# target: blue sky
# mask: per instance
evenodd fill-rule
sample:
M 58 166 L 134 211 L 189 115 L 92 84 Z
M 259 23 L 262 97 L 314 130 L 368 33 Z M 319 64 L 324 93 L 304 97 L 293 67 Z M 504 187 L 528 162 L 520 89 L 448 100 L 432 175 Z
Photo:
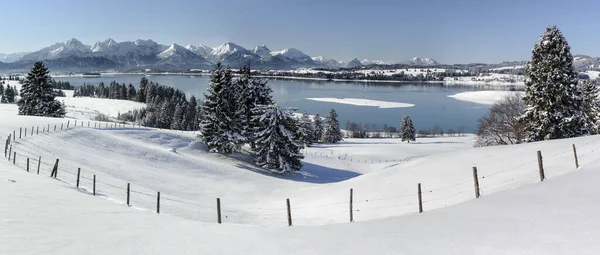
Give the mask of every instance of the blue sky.
M 573 53 L 600 56 L 600 1 L 512 0 L 416 0 L 412 1 L 354 0 L 292 0 L 288 1 L 250 0 L 205 1 L 201 0 L 90 0 L 22 0 L 2 2 L 0 52 L 31 51 L 75 37 L 88 45 L 110 37 L 118 41 L 141 39 L 152 39 L 163 44 L 203 44 L 214 47 L 228 40 L 249 48 L 265 43 L 273 51 L 293 46 L 312 56 L 320 55 L 340 60 L 348 60 L 354 57 L 392 61 L 405 60 L 416 56 L 433 58 L 443 63 L 494 62 L 529 59 L 533 45 L 547 25 L 558 25 L 570 43 Z

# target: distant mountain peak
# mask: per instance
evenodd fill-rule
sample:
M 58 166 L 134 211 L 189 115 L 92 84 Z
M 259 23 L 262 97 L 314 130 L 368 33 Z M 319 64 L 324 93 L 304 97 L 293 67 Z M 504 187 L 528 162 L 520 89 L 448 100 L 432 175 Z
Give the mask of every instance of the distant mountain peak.
M 346 68 L 352 68 L 362 66 L 362 63 L 356 58 L 354 58 L 345 65 Z
M 268 55 L 272 52 L 271 51 L 266 45 L 259 45 L 254 48 L 252 52 L 257 55 L 262 56 Z

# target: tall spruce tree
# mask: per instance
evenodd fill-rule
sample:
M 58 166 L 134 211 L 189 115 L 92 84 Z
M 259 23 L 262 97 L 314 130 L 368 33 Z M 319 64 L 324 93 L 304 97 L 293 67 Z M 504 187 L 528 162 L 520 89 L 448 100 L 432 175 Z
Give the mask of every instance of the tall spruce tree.
M 49 72 L 42 62 L 36 62 L 31 70 L 27 75 L 26 79 L 23 83 L 21 90 L 21 97 L 17 103 L 18 105 L 20 115 L 27 115 L 53 117 L 64 117 L 65 113 L 64 105 L 55 99 L 55 94 L 51 86 Z
M 412 120 L 409 116 L 404 116 L 401 122 L 401 132 L 400 130 L 401 141 L 406 141 L 409 143 L 416 140 L 416 134 L 414 126 Z
M 327 118 L 326 117 L 325 126 L 325 131 L 323 137 L 323 142 L 328 143 L 336 143 L 340 141 L 342 141 L 342 134 L 340 129 L 339 122 L 337 118 L 338 116 L 335 110 L 331 109 Z
M 301 139 L 306 146 L 309 146 L 317 142 L 315 138 L 315 134 L 314 127 L 312 121 L 309 116 L 308 113 L 304 112 L 300 118 L 299 117 L 298 122 L 299 134 L 300 134 L 302 139 Z
M 591 126 L 591 134 L 598 134 L 600 130 L 600 92 L 597 86 L 593 82 L 589 81 L 583 81 L 581 85 L 583 92 L 584 98 L 583 102 L 585 111 L 587 112 L 590 119 Z
M 201 106 L 201 110 L 203 117 L 200 126 L 201 134 L 203 142 L 211 152 L 216 152 L 225 154 L 229 154 L 239 149 L 241 134 L 234 132 L 237 130 L 236 126 L 236 106 L 230 104 L 236 101 L 232 98 L 234 89 L 232 83 L 232 76 L 231 71 L 228 67 L 225 71 L 219 62 L 212 72 L 209 85 L 204 95 L 205 99 Z
M 7 89 L 6 87 L 4 97 L 5 103 L 14 103 L 15 101 L 15 91 L 11 86 L 7 86 Z
M 257 130 L 256 149 L 256 155 L 255 160 L 256 164 L 264 168 L 280 174 L 285 174 L 297 171 L 302 167 L 303 154 L 300 152 L 303 147 L 298 130 L 297 123 L 289 111 L 285 111 L 281 109 L 276 105 L 269 105 L 267 106 L 259 106 L 254 109 L 255 113 L 254 118 L 257 122 L 261 123 L 262 130 Z
M 7 102 L 4 95 L 5 95 L 3 83 L 0 83 L 0 103 L 7 103 Z
M 147 93 L 148 79 L 144 77 L 143 76 L 140 80 L 139 91 L 137 94 L 138 100 L 140 102 L 145 103 L 147 99 Z
M 314 143 L 319 143 L 321 140 L 323 136 L 323 122 L 322 117 L 318 114 L 316 114 L 313 119 L 313 126 L 312 130 L 313 132 Z
M 526 126 L 526 141 L 535 141 L 575 137 L 587 134 L 593 133 L 593 124 L 588 112 L 584 108 L 584 92 L 578 84 L 578 76 L 573 67 L 573 60 L 568 43 L 558 28 L 555 26 L 547 28 L 545 32 L 536 43 L 532 52 L 532 59 L 527 65 L 525 73 L 525 94 L 524 101 L 526 106 L 524 114 L 520 119 Z

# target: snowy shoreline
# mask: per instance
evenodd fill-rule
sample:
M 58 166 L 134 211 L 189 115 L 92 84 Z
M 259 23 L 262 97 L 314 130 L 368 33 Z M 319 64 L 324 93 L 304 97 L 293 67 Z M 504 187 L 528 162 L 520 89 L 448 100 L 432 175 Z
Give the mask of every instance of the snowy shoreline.
M 463 92 L 452 95 L 448 95 L 448 97 L 453 98 L 457 100 L 476 103 L 480 104 L 491 105 L 496 103 L 506 96 L 518 93 L 520 94 L 523 92 L 511 91 L 470 91 L 466 92 Z

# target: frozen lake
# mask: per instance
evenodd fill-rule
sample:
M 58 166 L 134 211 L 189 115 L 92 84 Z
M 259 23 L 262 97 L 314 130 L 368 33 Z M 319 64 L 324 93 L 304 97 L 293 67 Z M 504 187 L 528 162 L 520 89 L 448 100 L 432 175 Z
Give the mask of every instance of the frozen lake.
M 478 90 L 472 87 L 447 87 L 437 84 L 383 83 L 318 81 L 308 80 L 289 80 L 269 78 L 269 84 L 273 90 L 273 95 L 278 104 L 283 107 L 296 107 L 300 113 L 318 114 L 326 115 L 332 107 L 337 111 L 342 129 L 347 121 L 352 121 L 382 127 L 385 123 L 389 126 L 399 127 L 402 116 L 407 115 L 411 116 L 417 130 L 430 129 L 436 124 L 445 130 L 452 129 L 456 130 L 463 127 L 466 132 L 475 132 L 477 125 L 477 119 L 486 114 L 490 105 L 457 100 L 448 96 L 458 93 Z M 164 85 L 172 86 L 200 99 L 208 84 L 209 76 L 165 75 L 153 75 L 146 77 L 151 81 Z M 56 77 L 55 80 L 68 81 L 73 85 L 108 83 L 114 80 L 119 83 L 130 83 L 137 86 L 142 75 L 132 75 L 128 74 L 104 76 L 98 78 L 80 77 Z M 324 100 L 313 100 L 319 98 Z

